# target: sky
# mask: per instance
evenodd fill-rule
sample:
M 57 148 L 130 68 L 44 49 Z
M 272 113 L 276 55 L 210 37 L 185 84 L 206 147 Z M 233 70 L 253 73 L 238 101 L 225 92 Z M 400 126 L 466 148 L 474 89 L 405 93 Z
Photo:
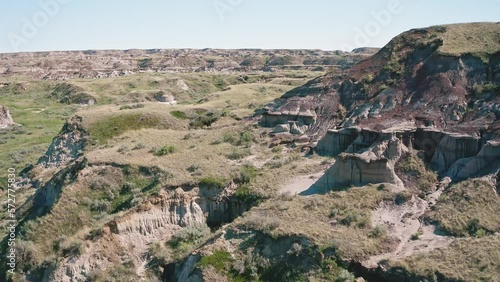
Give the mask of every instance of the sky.
M 485 21 L 500 22 L 500 0 L 457 0 L 453 1 L 423 0 L 369 0 L 347 1 L 321 0 L 110 0 L 0 0 L 0 53 L 35 51 L 121 49 L 192 48 L 218 48 L 235 49 L 244 48 L 350 50 L 357 47 L 382 47 L 395 36 L 409 29 L 441 24 Z

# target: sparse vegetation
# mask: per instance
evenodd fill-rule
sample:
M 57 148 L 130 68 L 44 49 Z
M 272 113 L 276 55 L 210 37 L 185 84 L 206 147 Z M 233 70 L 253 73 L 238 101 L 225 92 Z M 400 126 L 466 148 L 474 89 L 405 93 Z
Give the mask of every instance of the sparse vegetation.
M 443 248 L 439 248 L 429 253 L 422 253 L 413 255 L 398 262 L 390 262 L 391 271 L 399 271 L 399 273 L 407 273 L 401 279 L 412 277 L 421 280 L 428 280 L 432 281 L 435 277 L 445 277 L 448 279 L 458 281 L 494 281 L 498 278 L 498 273 L 500 257 L 500 240 L 498 236 L 488 236 L 478 239 L 460 239 L 453 242 L 450 246 Z
M 172 154 L 176 152 L 176 147 L 171 145 L 166 145 L 161 148 L 156 150 L 155 150 L 153 154 L 156 156 L 164 156 L 170 154 Z
M 204 223 L 195 222 L 190 225 L 182 229 L 175 233 L 169 243 L 173 248 L 177 248 L 183 244 L 199 244 L 211 234 L 210 228 Z
M 242 148 L 233 148 L 232 152 L 227 155 L 227 158 L 231 160 L 238 160 L 242 159 L 251 155 L 251 153 L 249 149 L 245 148 L 241 149 Z
M 441 229 L 450 233 L 456 236 L 475 236 L 479 237 L 485 234 L 491 234 L 496 232 L 500 232 L 500 218 L 496 215 L 500 214 L 500 201 L 491 184 L 485 181 L 476 179 L 472 179 L 456 184 L 444 192 L 439 199 L 434 209 L 427 214 L 427 219 L 437 223 Z
M 175 117 L 179 119 L 187 119 L 188 117 L 188 116 L 185 112 L 181 111 L 177 111 L 179 110 L 175 111 L 171 111 L 170 114 Z
M 231 260 L 231 255 L 229 252 L 222 250 L 218 250 L 213 253 L 213 254 L 208 256 L 204 256 L 197 265 L 197 266 L 202 268 L 210 266 L 215 268 L 216 270 L 221 271 L 225 268 L 227 263 Z
M 437 184 L 437 174 L 426 166 L 424 162 L 414 153 L 408 153 L 403 155 L 400 160 L 396 164 L 395 169 L 397 174 L 401 178 L 405 185 L 405 187 L 415 189 L 418 191 L 419 195 L 424 196 L 434 190 Z
M 201 179 L 200 178 L 199 184 L 200 186 L 204 186 L 208 188 L 217 189 L 223 189 L 226 185 L 226 180 L 221 178 L 210 176 L 209 177 L 205 177 Z

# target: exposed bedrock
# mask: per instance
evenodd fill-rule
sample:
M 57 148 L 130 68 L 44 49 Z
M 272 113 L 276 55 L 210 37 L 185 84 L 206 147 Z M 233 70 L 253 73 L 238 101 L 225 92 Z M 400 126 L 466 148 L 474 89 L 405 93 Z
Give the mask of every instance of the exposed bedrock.
M 82 153 L 84 149 L 89 136 L 88 132 L 82 127 L 82 118 L 78 116 L 75 116 L 65 123 L 59 134 L 54 138 L 46 153 L 38 160 L 37 164 L 46 167 L 59 167 L 72 161 L 79 157 Z
M 225 195 L 227 190 L 208 189 L 202 186 L 185 192 L 181 187 L 154 200 L 150 200 L 150 204 L 143 208 L 142 211 L 135 213 L 114 222 L 111 227 L 112 231 L 117 234 L 132 233 L 139 233 L 145 236 L 151 235 L 159 229 L 168 228 L 172 225 L 183 227 L 190 225 L 196 222 L 205 222 L 210 225 L 216 225 L 230 222 L 242 214 L 248 209 L 246 204 L 229 195 Z
M 471 157 L 477 155 L 481 148 L 481 142 L 480 138 L 466 135 L 447 134 L 446 133 L 438 144 L 436 148 L 432 158 L 431 163 L 437 170 L 440 174 L 444 173 L 459 159 Z
M 218 189 L 206 187 L 194 188 L 186 191 L 181 188 L 175 190 L 163 191 L 158 197 L 148 199 L 148 203 L 141 206 L 135 211 L 126 214 L 112 221 L 104 228 L 102 237 L 90 243 L 85 252 L 76 258 L 69 258 L 60 263 L 53 273 L 54 281 L 89 281 L 88 274 L 100 269 L 105 269 L 113 266 L 116 261 L 134 260 L 135 273 L 143 273 L 143 266 L 148 263 L 149 258 L 144 256 L 151 244 L 158 242 L 164 242 L 168 240 L 183 227 L 196 223 L 220 224 L 234 219 L 246 210 L 246 206 L 230 195 L 234 187 L 230 185 L 224 189 Z M 192 274 L 179 272 L 180 281 L 188 281 L 183 278 Z M 109 249 L 127 250 L 124 254 L 109 251 Z M 187 269 L 195 268 L 188 265 Z M 188 264 L 192 262 L 188 260 Z
M 145 236 L 152 235 L 159 230 L 172 227 L 169 225 L 177 225 L 184 227 L 197 222 L 205 222 L 204 210 L 195 202 L 198 200 L 197 191 L 185 192 L 180 188 L 170 194 L 164 195 L 160 198 L 151 201 L 151 205 L 146 206 L 142 211 L 130 215 L 115 221 L 111 225 L 111 231 L 117 234 L 138 233 Z
M 472 157 L 460 159 L 453 164 L 447 172 L 446 174 L 453 179 L 458 180 L 462 180 L 477 175 L 480 171 L 482 175 L 483 174 L 495 173 L 495 172 L 499 171 L 500 165 L 500 141 L 488 141 L 482 148 L 478 154 Z M 497 184 L 498 186 L 498 179 Z
M 281 112 L 264 112 L 260 121 L 261 126 L 268 127 L 273 127 L 275 128 L 273 133 L 290 133 L 296 135 L 301 135 L 305 133 L 316 121 L 316 116 L 309 111 L 302 112 L 296 111 L 297 112 L 289 111 L 285 111 Z
M 320 155 L 332 156 L 336 157 L 336 162 L 326 173 L 324 178 L 316 184 L 326 187 L 353 185 L 363 185 L 369 183 L 379 183 L 384 182 L 399 185 L 398 179 L 394 172 L 394 163 L 388 160 L 390 155 L 393 159 L 399 159 L 401 150 L 393 148 L 415 149 L 423 152 L 426 160 L 440 175 L 450 177 L 454 180 L 461 180 L 472 176 L 483 175 L 496 172 L 500 166 L 500 142 L 491 140 L 499 137 L 491 134 L 482 136 L 449 133 L 427 128 L 410 129 L 392 131 L 386 130 L 379 132 L 367 129 L 362 129 L 358 127 L 350 127 L 337 130 L 329 130 L 325 136 L 319 141 L 315 149 Z M 401 145 L 391 146 L 394 142 Z
M 394 166 L 399 159 L 408 149 L 398 137 L 394 134 L 384 134 L 377 137 L 371 144 L 364 148 L 367 140 L 362 137 L 367 137 L 372 138 L 371 134 L 363 135 L 360 134 L 347 149 L 347 153 L 342 153 L 336 157 L 336 161 L 314 185 L 317 190 L 324 191 L 336 187 L 357 186 L 361 186 L 372 183 L 388 183 L 393 184 L 399 187 L 404 187 L 403 183 L 396 174 L 394 170 Z

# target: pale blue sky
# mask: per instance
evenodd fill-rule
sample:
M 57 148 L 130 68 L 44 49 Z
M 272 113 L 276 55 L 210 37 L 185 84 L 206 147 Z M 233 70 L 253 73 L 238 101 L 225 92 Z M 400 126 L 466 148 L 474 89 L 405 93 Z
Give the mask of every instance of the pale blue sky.
M 348 1 L 316 0 L 128 0 L 1 0 L 0 5 L 0 52 L 61 50 L 183 48 L 298 48 L 333 50 L 364 46 L 383 46 L 393 37 L 408 29 L 439 24 L 480 21 L 500 21 L 500 0 L 463 0 L 447 1 L 425 0 L 370 0 Z M 48 16 L 40 3 L 57 3 L 51 11 L 57 11 Z M 389 21 L 377 19 L 373 14 L 382 11 L 392 14 Z M 365 36 L 358 33 L 367 28 L 369 33 Z M 32 24 L 38 30 L 34 31 L 26 27 Z M 396 3 L 392 11 L 388 7 L 389 3 Z

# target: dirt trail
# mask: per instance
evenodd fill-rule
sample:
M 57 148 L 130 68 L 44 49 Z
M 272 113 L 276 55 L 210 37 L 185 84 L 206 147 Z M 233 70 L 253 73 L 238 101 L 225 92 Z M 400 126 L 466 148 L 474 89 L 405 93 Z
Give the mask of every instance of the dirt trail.
M 437 200 L 444 189 L 443 185 L 440 189 L 430 195 L 424 200 L 414 196 L 411 200 L 402 205 L 391 204 L 385 203 L 372 213 L 372 221 L 374 226 L 379 224 L 387 227 L 388 235 L 398 238 L 400 242 L 396 249 L 392 252 L 371 257 L 362 264 L 366 267 L 375 268 L 381 260 L 388 259 L 397 259 L 407 257 L 419 252 L 428 252 L 435 249 L 448 246 L 454 239 L 436 234 L 435 226 L 425 225 L 421 222 L 421 218 L 427 210 L 436 204 Z M 419 233 L 418 239 L 412 241 L 412 235 Z

